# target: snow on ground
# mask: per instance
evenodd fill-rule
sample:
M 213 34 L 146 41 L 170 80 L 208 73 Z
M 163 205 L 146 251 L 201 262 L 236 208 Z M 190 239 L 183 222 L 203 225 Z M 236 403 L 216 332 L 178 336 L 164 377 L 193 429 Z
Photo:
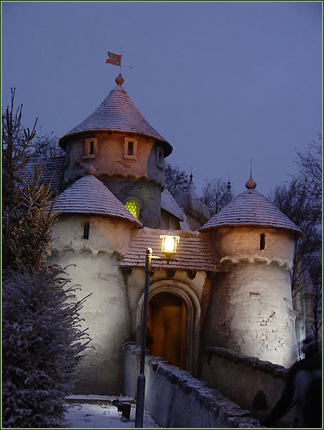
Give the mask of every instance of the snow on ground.
M 70 428 L 135 428 L 135 404 L 132 403 L 131 408 L 130 419 L 128 420 L 121 416 L 116 407 L 111 404 L 111 401 L 116 398 L 123 401 L 134 401 L 128 397 L 94 396 L 93 395 L 83 396 L 76 395 L 68 397 L 66 418 Z M 145 412 L 144 417 L 144 428 L 154 428 L 159 427 L 148 412 Z

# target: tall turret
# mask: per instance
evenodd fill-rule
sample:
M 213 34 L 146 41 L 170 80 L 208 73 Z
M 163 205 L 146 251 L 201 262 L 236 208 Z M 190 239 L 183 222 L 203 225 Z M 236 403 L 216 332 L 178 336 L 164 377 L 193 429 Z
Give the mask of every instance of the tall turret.
M 116 79 L 117 86 L 112 90 L 98 108 L 86 119 L 61 138 L 59 144 L 66 152 L 66 162 L 64 180 L 66 186 L 84 174 L 84 168 L 90 160 L 96 171 L 96 177 L 102 180 L 119 200 L 129 208 L 135 216 L 137 216 L 144 225 L 155 228 L 160 227 L 161 197 L 161 192 L 164 186 L 164 160 L 172 151 L 172 146 L 149 124 L 136 107 L 123 87 L 124 79 L 120 74 Z
M 205 340 L 208 345 L 223 346 L 260 359 L 287 366 L 296 360 L 297 354 L 289 270 L 292 266 L 295 241 L 302 233 L 294 224 L 267 199 L 256 190 L 256 183 L 251 176 L 246 185 L 247 190 L 236 197 L 201 228 L 201 232 L 209 232 L 220 261 L 226 271 L 216 279 L 214 292 L 209 313 Z

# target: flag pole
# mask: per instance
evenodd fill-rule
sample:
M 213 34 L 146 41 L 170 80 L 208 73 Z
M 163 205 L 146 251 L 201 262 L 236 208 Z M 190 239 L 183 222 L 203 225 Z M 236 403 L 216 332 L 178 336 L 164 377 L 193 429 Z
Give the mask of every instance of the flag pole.
M 122 71 L 122 66 L 120 62 L 120 75 Z M 121 49 L 121 55 L 122 57 L 123 53 L 122 45 L 120 49 Z

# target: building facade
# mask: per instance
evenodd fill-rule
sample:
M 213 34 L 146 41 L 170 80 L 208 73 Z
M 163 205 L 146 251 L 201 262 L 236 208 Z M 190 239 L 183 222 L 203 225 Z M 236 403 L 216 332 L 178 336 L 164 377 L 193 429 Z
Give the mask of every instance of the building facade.
M 91 346 L 82 363 L 81 376 L 77 388 L 78 393 L 118 394 L 122 393 L 123 363 L 123 345 L 128 341 L 140 342 L 140 330 L 143 300 L 145 255 L 148 247 L 152 248 L 154 256 L 161 256 L 161 235 L 170 232 L 180 237 L 176 259 L 170 261 L 154 260 L 150 283 L 147 333 L 150 352 L 199 377 L 201 352 L 204 347 L 219 346 L 289 367 L 297 358 L 295 319 L 291 294 L 289 271 L 292 265 L 295 242 L 302 232 L 283 214 L 255 189 L 257 185 L 251 177 L 246 184 L 246 190 L 234 198 L 219 212 L 211 218 L 207 207 L 198 201 L 191 178 L 187 193 L 178 194 L 175 199 L 165 188 L 164 161 L 172 152 L 172 146 L 149 124 L 138 110 L 123 87 L 124 80 L 120 74 L 116 79 L 116 85 L 96 110 L 85 120 L 60 139 L 59 145 L 66 152 L 64 157 L 47 160 L 43 167 L 46 178 L 54 177 L 52 185 L 59 194 L 55 207 L 61 213 L 53 229 L 54 246 L 51 262 L 64 266 L 73 284 L 78 284 L 77 298 L 88 296 L 83 309 L 84 326 L 92 339 Z

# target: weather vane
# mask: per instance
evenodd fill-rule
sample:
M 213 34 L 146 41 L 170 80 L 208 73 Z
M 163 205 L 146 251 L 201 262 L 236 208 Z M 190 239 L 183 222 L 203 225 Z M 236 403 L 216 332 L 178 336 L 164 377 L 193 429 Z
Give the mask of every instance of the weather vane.
M 107 52 L 108 58 L 106 59 L 106 63 L 118 66 L 120 67 L 120 72 L 122 68 L 122 67 L 132 69 L 132 66 L 126 65 L 121 66 L 122 54 L 118 54 L 108 51 Z

